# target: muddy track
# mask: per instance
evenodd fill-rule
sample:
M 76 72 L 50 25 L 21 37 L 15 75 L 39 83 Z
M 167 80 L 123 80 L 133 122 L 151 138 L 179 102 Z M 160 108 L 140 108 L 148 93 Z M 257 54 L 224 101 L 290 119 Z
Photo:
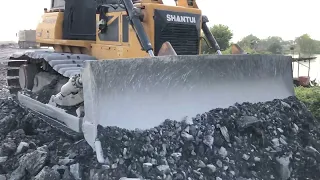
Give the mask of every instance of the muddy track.
M 6 78 L 6 72 L 7 68 L 6 67 L 7 63 L 3 61 L 5 61 L 8 60 L 11 54 L 15 52 L 19 52 L 24 50 L 13 48 L 6 47 L 4 48 L 0 48 L 0 98 L 4 98 L 8 96 L 9 94 L 8 90 L 6 89 L 7 85 Z

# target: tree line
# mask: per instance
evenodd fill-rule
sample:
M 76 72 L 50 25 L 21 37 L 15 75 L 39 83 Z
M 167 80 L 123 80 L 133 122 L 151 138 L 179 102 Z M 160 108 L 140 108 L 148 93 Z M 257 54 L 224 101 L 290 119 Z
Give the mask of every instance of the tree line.
M 311 38 L 308 34 L 304 34 L 300 36 L 293 40 L 284 40 L 280 37 L 276 36 L 271 36 L 265 39 L 261 39 L 256 36 L 249 34 L 241 39 L 241 40 L 235 43 L 239 45 L 242 49 L 251 54 L 288 54 L 293 52 L 296 54 L 300 53 L 300 56 L 311 56 L 315 54 L 320 54 L 320 41 Z M 216 39 L 221 49 L 223 54 L 231 54 L 231 49 L 230 45 L 234 42 L 230 42 L 233 36 L 233 32 L 225 25 L 219 24 L 211 27 L 210 30 Z M 202 51 L 203 54 L 208 54 L 215 53 L 214 49 L 210 49 L 207 43 L 205 38 L 201 41 Z

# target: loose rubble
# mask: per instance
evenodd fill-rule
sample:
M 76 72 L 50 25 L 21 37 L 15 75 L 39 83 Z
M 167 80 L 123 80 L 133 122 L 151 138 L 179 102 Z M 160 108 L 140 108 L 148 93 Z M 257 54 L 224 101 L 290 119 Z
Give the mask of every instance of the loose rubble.
M 319 156 L 320 141 L 319 126 L 305 106 L 294 97 L 283 100 L 275 100 L 271 102 L 252 104 L 248 103 L 238 104 L 227 109 L 216 109 L 204 114 L 196 116 L 191 123 L 166 120 L 162 125 L 146 131 L 131 131 L 114 127 L 98 128 L 107 159 L 108 165 L 105 171 L 109 179 L 117 179 L 123 176 L 152 179 L 240 179 L 281 179 L 285 180 L 289 178 L 298 179 L 315 179 L 320 175 Z
M 224 109 L 215 109 L 209 112 L 197 115 L 194 119 L 181 122 L 166 120 L 160 126 L 144 131 L 138 129 L 134 131 L 113 127 L 98 127 L 99 137 L 104 148 L 105 164 L 98 164 L 94 153 L 91 148 L 84 140 L 76 141 L 67 138 L 35 117 L 9 98 L 0 100 L 0 179 L 13 180 L 42 180 L 46 179 L 59 180 L 71 180 L 86 179 L 95 180 L 106 179 L 117 180 L 123 177 L 147 179 L 179 180 L 190 179 L 217 180 L 233 179 L 237 180 L 272 179 L 278 180 L 297 179 L 317 179 L 320 175 L 320 126 L 303 104 L 293 97 L 282 100 L 275 100 L 271 102 L 252 104 L 248 103 L 240 104 Z

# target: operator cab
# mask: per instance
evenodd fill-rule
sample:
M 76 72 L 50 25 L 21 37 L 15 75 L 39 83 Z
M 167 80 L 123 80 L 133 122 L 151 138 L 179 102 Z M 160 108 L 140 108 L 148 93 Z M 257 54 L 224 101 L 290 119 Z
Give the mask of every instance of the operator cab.
M 51 0 L 51 11 L 64 11 L 63 28 L 63 39 L 72 40 L 87 40 L 96 41 L 96 30 L 97 26 L 96 21 L 96 15 L 100 13 L 100 21 L 102 17 L 107 23 L 107 18 L 104 13 L 115 11 L 125 11 L 124 6 L 119 4 L 118 0 Z

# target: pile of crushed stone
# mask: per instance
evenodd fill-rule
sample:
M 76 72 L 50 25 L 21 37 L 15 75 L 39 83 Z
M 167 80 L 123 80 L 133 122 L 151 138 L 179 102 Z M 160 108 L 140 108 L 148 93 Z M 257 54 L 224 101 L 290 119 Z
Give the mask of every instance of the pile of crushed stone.
M 83 140 L 75 142 L 74 140 L 68 139 L 59 132 L 49 126 L 20 106 L 10 98 L 0 100 L 0 139 L 1 143 L 0 150 L 0 180 L 10 179 L 11 180 L 28 180 L 34 178 L 34 180 L 61 180 L 59 179 L 68 180 L 79 179 L 80 175 L 85 179 L 89 179 L 90 169 L 84 170 L 80 169 L 80 162 L 82 167 L 94 167 L 97 163 L 94 158 L 94 154 L 90 146 Z
M 240 104 L 224 109 L 216 109 L 181 122 L 166 120 L 160 126 L 144 131 L 138 130 L 132 131 L 115 127 L 98 127 L 99 137 L 104 149 L 105 165 L 98 164 L 94 153 L 86 142 L 82 140 L 76 142 L 64 137 L 58 132 L 45 124 L 9 99 L 0 100 L 0 129 L 1 147 L 0 156 L 0 179 L 24 180 L 31 179 L 40 180 L 48 179 L 59 180 L 88 179 L 92 180 L 109 179 L 117 180 L 122 177 L 146 179 L 182 180 L 186 179 L 225 180 L 233 179 L 237 180 L 270 179 L 280 180 L 295 179 L 317 179 L 320 175 L 320 126 L 303 104 L 293 97 L 282 100 L 275 100 L 271 102 L 252 104 L 248 103 Z

